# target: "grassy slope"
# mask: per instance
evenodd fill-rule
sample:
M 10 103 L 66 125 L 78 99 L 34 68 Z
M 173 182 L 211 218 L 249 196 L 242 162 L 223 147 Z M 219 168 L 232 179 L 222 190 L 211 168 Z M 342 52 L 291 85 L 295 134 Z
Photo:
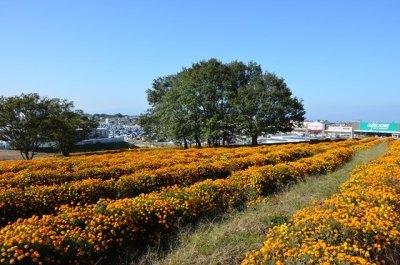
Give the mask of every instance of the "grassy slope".
M 387 144 L 383 143 L 373 148 L 357 153 L 353 159 L 338 170 L 327 175 L 310 177 L 285 189 L 281 192 L 270 196 L 241 212 L 236 212 L 225 215 L 222 220 L 212 220 L 204 221 L 194 229 L 187 229 L 181 232 L 168 251 L 152 249 L 136 263 L 144 264 L 239 264 L 247 251 L 260 248 L 265 238 L 265 231 L 272 226 L 284 222 L 290 218 L 295 211 L 318 202 L 334 193 L 343 181 L 345 181 L 356 166 L 367 162 L 380 156 L 387 150 Z M 123 258 L 120 264 L 129 264 L 129 255 Z

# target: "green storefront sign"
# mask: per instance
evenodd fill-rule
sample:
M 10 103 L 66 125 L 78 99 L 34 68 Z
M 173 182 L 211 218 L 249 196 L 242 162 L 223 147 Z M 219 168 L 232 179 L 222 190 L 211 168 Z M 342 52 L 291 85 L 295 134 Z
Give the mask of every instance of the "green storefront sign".
M 365 132 L 373 132 L 392 133 L 399 132 L 400 127 L 398 123 L 391 122 L 391 123 L 364 122 L 360 122 L 359 126 L 359 130 Z

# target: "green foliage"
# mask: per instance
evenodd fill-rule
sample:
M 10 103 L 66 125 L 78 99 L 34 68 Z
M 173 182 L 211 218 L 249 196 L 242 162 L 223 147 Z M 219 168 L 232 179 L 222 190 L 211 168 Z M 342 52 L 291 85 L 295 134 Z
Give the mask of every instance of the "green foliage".
M 52 99 L 40 98 L 38 94 L 22 94 L 21 96 L 7 97 L 0 97 L 0 139 L 11 142 L 12 146 L 20 151 L 21 155 L 24 159 L 32 159 L 41 143 L 47 140 L 46 130 L 48 129 L 49 124 L 46 120 L 50 112 L 49 107 L 52 103 Z
M 56 143 L 56 147 L 64 156 L 68 156 L 71 151 L 76 143 L 84 139 L 97 127 L 97 123 L 92 119 L 88 118 L 81 110 L 73 110 L 73 103 L 65 100 L 54 99 L 53 102 L 50 114 L 48 118 L 50 122 L 49 131 L 49 138 Z
M 273 226 L 274 226 L 282 224 L 287 222 L 288 221 L 288 217 L 284 215 L 272 215 L 269 219 L 269 221 L 272 227 Z
M 273 134 L 279 132 L 287 132 L 291 130 L 296 122 L 303 121 L 305 112 L 301 101 L 294 97 L 282 78 L 270 73 L 265 73 L 253 77 L 248 84 L 238 89 L 238 96 L 236 100 L 237 119 L 240 131 L 244 134 L 252 137 L 252 143 L 257 145 L 257 137 L 262 134 Z
M 77 110 L 73 110 L 73 103 L 66 100 L 62 100 L 55 98 L 42 98 L 37 94 L 21 94 L 20 96 L 6 97 L 0 97 L 0 139 L 11 142 L 12 146 L 20 151 L 21 155 L 24 159 L 32 159 L 35 154 L 43 143 L 48 142 L 55 142 L 56 146 L 64 155 L 68 155 L 75 143 L 81 140 L 89 134 L 91 130 L 97 126 L 95 122 L 84 115 L 82 111 Z
M 163 127 L 164 124 L 160 123 L 162 119 L 168 118 L 164 115 L 164 111 L 166 108 L 166 103 L 164 97 L 171 89 L 173 80 L 176 78 L 173 74 L 169 76 L 163 77 L 158 78 L 153 81 L 152 88 L 147 90 L 147 98 L 149 103 L 151 107 L 148 111 L 140 116 L 138 121 L 144 131 L 144 135 L 148 138 L 152 140 L 165 140 L 167 137 L 167 128 Z
M 229 145 L 237 135 L 245 135 L 253 138 L 253 144 L 257 144 L 257 137 L 263 134 L 289 131 L 293 126 L 295 122 L 303 121 L 304 109 L 301 101 L 293 97 L 290 90 L 282 79 L 273 74 L 263 72 L 260 65 L 253 62 L 247 64 L 237 61 L 225 64 L 216 59 L 193 63 L 190 68 L 185 68 L 176 74 L 158 78 L 154 80 L 152 88 L 147 90 L 150 109 L 140 117 L 139 121 L 147 136 L 152 139 L 170 139 L 182 144 L 186 148 L 190 143 L 194 143 L 199 148 L 205 140 L 209 146 Z

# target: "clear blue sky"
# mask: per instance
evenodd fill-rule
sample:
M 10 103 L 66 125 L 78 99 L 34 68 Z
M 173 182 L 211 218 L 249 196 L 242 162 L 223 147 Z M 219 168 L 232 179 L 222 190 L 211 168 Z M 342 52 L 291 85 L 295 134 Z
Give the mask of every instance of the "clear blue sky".
M 215 57 L 227 62 L 236 59 L 246 61 L 254 60 L 262 65 L 264 69 L 284 77 L 296 96 L 303 98 L 309 119 L 354 120 L 400 120 L 400 1 L 339 0 L 331 1 L 208 1 L 109 1 L 96 0 L 90 1 L 0 0 L 0 95 L 13 95 L 21 93 L 36 92 L 46 96 L 67 98 L 74 101 L 76 106 L 90 113 L 96 112 L 137 114 L 144 111 L 147 107 L 145 90 L 150 87 L 154 78 L 176 72 L 195 61 Z

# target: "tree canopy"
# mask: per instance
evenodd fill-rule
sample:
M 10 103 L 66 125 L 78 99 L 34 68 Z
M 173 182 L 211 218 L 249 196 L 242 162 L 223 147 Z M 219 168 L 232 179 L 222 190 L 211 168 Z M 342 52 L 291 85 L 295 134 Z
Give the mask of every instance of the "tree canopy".
M 153 139 L 164 139 L 173 140 L 187 147 L 189 142 L 201 147 L 203 141 L 209 146 L 229 145 L 239 135 L 244 135 L 252 138 L 252 143 L 257 145 L 257 137 L 263 134 L 290 131 L 295 123 L 304 120 L 304 110 L 302 101 L 293 96 L 283 79 L 271 73 L 263 72 L 261 66 L 254 62 L 246 64 L 238 61 L 225 64 L 216 59 L 197 62 L 188 68 L 184 68 L 178 73 L 155 79 L 152 88 L 147 90 L 148 100 L 150 107 L 148 111 L 140 117 L 140 122 L 147 136 Z
M 97 126 L 97 122 L 85 115 L 82 110 L 74 110 L 73 102 L 65 100 L 53 99 L 53 103 L 51 106 L 51 111 L 48 118 L 49 122 L 48 135 L 49 139 L 55 143 L 55 147 L 65 156 L 68 156 L 76 143 L 86 138 Z

